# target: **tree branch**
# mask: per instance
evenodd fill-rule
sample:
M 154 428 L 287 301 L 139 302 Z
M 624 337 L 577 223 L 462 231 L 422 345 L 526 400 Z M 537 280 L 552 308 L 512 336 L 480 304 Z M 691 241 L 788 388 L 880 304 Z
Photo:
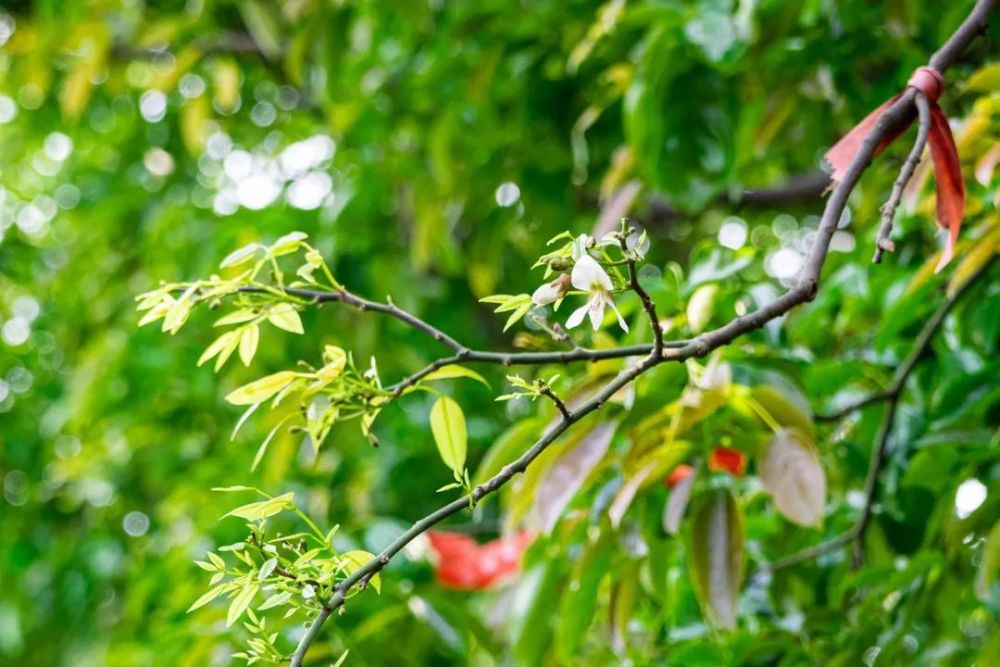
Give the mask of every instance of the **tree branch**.
M 568 420 L 565 416 L 547 430 L 528 450 L 490 479 L 474 488 L 470 496 L 457 499 L 419 520 L 377 556 L 340 583 L 301 639 L 291 659 L 291 667 L 301 667 L 306 653 L 325 622 L 335 609 L 342 607 L 350 590 L 383 569 L 405 545 L 445 518 L 466 510 L 507 483 L 516 474 L 522 472 L 568 428 L 588 414 L 600 408 L 612 395 L 651 368 L 668 360 L 681 360 L 704 355 L 788 312 L 795 306 L 813 299 L 817 291 L 819 275 L 827 254 L 829 245 L 849 196 L 874 154 L 876 145 L 913 112 L 915 90 L 907 89 L 880 117 L 854 157 L 827 202 L 811 249 L 801 271 L 798 284 L 770 303 L 715 330 L 704 333 L 680 347 L 661 351 L 658 355 L 654 349 L 639 363 L 622 371 L 594 397 L 577 408 Z M 969 17 L 932 59 L 930 64 L 943 73 L 983 28 L 988 15 L 999 0 L 979 0 Z M 401 316 L 402 311 L 388 309 L 383 305 L 379 309 L 432 334 L 438 330 L 411 315 Z M 462 347 L 451 339 L 455 344 L 454 350 L 460 352 Z M 351 303 L 343 296 L 339 300 Z
M 832 539 L 760 567 L 758 571 L 772 571 L 796 565 L 839 548 L 849 542 L 854 543 L 854 564 L 859 566 L 863 559 L 863 540 L 871 519 L 878 491 L 878 480 L 887 458 L 889 442 L 897 410 L 905 384 L 948 314 L 977 281 L 987 274 L 996 260 L 995 256 L 986 262 L 943 302 L 939 306 L 918 335 L 910 352 L 899 367 L 889 388 L 884 391 L 876 392 L 823 418 L 827 420 L 839 419 L 857 410 L 882 401 L 887 403 L 873 449 L 865 484 L 862 512 L 851 528 Z
M 876 248 L 872 261 L 877 264 L 881 262 L 883 252 L 894 252 L 895 246 L 889 237 L 891 233 L 896 210 L 901 200 L 904 189 L 911 178 L 920 160 L 926 146 L 931 126 L 930 106 L 923 94 L 918 93 L 915 97 L 915 102 L 918 112 L 918 133 L 912 149 L 902 166 L 899 175 L 894 184 L 889 200 L 881 207 L 882 221 L 876 238 Z
M 654 339 L 652 353 L 654 357 L 660 357 L 664 348 L 663 333 L 653 300 L 645 289 L 640 284 L 637 272 L 636 261 L 628 250 L 626 237 L 622 235 L 619 240 L 622 252 L 626 259 L 629 274 L 630 288 L 638 295 L 649 320 Z

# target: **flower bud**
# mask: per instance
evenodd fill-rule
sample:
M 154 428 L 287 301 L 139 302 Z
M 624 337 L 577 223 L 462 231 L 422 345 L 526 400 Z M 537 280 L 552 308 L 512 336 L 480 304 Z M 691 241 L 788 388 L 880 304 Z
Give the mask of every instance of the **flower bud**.
M 537 306 L 543 306 L 556 301 L 562 298 L 567 293 L 571 286 L 571 280 L 569 275 L 565 274 L 561 274 L 557 278 L 550 282 L 544 284 L 535 290 L 531 298 L 533 303 Z

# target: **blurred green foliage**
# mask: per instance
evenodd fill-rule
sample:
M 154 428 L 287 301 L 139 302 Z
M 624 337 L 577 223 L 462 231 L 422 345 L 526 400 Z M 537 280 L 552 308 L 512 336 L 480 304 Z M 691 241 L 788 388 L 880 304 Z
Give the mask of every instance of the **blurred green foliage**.
M 226 627 L 224 605 L 184 612 L 205 591 L 205 576 L 191 561 L 247 535 L 240 520 L 219 520 L 235 503 L 209 488 L 250 483 L 276 495 L 288 492 L 324 530 L 340 523 L 338 548 L 376 551 L 444 499 L 433 491 L 453 478 L 438 458 L 427 417 L 434 397 L 416 394 L 382 411 L 376 450 L 352 426 L 335 426 L 317 458 L 300 435 L 280 434 L 252 473 L 257 446 L 279 416 L 258 416 L 230 443 L 238 410 L 221 399 L 234 388 L 340 345 L 361 361 L 375 355 L 383 378 L 400 378 L 445 352 L 400 323 L 332 304 L 303 312 L 304 337 L 266 327 L 251 369 L 235 363 L 217 376 L 195 362 L 214 337 L 209 316 L 199 314 L 173 339 L 137 324 L 134 296 L 166 281 L 208 277 L 231 250 L 302 229 L 351 291 L 379 300 L 386 296 L 477 349 L 549 348 L 549 337 L 521 324 L 507 332 L 480 297 L 533 291 L 542 278 L 528 269 L 556 232 L 592 232 L 602 206 L 625 199 L 653 241 L 643 279 L 675 336 L 724 321 L 775 296 L 800 261 L 822 205 L 820 198 L 738 207 L 726 201 L 746 188 L 779 186 L 791 175 L 812 171 L 835 138 L 898 88 L 954 30 L 973 2 L 805 0 L 430 2 L 39 0 L 0 8 L 0 373 L 0 663 L 29 665 L 226 665 L 246 634 Z M 736 631 L 713 632 L 699 610 L 682 540 L 666 535 L 659 523 L 667 493 L 658 480 L 682 459 L 697 464 L 719 443 L 756 455 L 766 429 L 733 405 L 713 405 L 681 440 L 665 442 L 656 419 L 694 383 L 685 365 L 662 365 L 599 417 L 617 422 L 615 439 L 555 525 L 528 553 L 522 579 L 502 590 L 474 595 L 441 590 L 425 560 L 400 558 L 382 576 L 382 595 L 362 595 L 326 627 L 309 660 L 325 665 L 350 648 L 349 664 L 858 664 L 998 664 L 1000 470 L 997 435 L 1000 308 L 996 265 L 939 331 L 903 395 L 863 569 L 840 552 L 744 584 Z M 899 142 L 869 170 L 836 237 L 817 300 L 722 352 L 737 386 L 777 386 L 809 416 L 886 385 L 954 274 L 972 269 L 960 259 L 934 277 L 933 187 L 913 188 L 897 222 L 897 252 L 870 266 L 876 216 L 908 147 Z M 829 489 L 824 526 L 800 529 L 777 515 L 752 466 L 746 479 L 702 471 L 699 484 L 730 487 L 744 519 L 748 570 L 843 531 L 852 522 L 882 407 L 871 407 L 839 424 L 811 426 Z M 1000 27 L 949 72 L 943 106 L 956 123 L 970 200 L 960 253 L 984 260 L 996 251 L 1000 181 L 990 163 L 1000 131 L 1000 64 L 986 64 Z M 536 438 L 552 409 L 541 402 L 496 403 L 504 369 L 479 367 L 495 391 L 461 380 L 446 385 L 467 416 L 469 470 L 510 459 Z M 475 515 L 456 521 L 481 532 L 532 522 L 536 486 L 561 450 L 556 447 L 536 468 Z M 537 371 L 569 393 L 618 371 L 621 361 Z M 648 341 L 637 298 L 619 304 L 632 326 L 624 344 Z M 644 469 L 620 515 L 609 522 L 608 505 Z M 959 485 L 980 502 L 955 513 Z M 664 200 L 683 214 L 651 216 Z

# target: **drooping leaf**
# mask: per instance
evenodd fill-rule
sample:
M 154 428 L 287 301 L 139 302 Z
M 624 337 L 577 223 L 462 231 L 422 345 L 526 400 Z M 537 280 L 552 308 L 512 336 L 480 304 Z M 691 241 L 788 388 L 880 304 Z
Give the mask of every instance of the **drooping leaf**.
M 292 333 L 303 334 L 304 332 L 300 316 L 295 308 L 291 304 L 285 303 L 281 303 L 267 311 L 267 318 L 270 323 L 279 328 Z
M 292 371 L 282 371 L 266 376 L 238 388 L 226 396 L 226 401 L 235 405 L 247 405 L 268 400 L 280 391 L 296 378 L 296 373 Z
M 535 491 L 536 506 L 542 529 L 546 532 L 551 532 L 563 510 L 583 484 L 590 472 L 605 456 L 615 431 L 615 424 L 611 422 L 603 422 L 596 425 L 581 438 L 578 443 L 564 453 L 549 467 L 545 476 L 539 483 Z
M 225 332 L 209 345 L 199 359 L 196 365 L 201 366 L 207 361 L 219 355 L 225 354 L 223 361 L 229 356 L 239 343 L 240 339 L 240 332 L 239 330 Z
M 464 414 L 459 404 L 449 397 L 442 396 L 433 405 L 430 414 L 430 423 L 434 440 L 440 455 L 445 464 L 460 478 L 464 469 L 467 450 L 467 434 Z
M 772 495 L 776 509 L 794 523 L 804 526 L 821 526 L 823 520 L 826 490 L 826 478 L 814 447 L 798 432 L 788 429 L 781 429 L 775 434 L 766 447 L 760 462 L 759 471 L 764 486 Z
M 240 618 L 250 605 L 254 597 L 259 590 L 260 584 L 253 580 L 248 580 L 246 585 L 233 599 L 228 610 L 226 625 L 231 626 L 234 622 Z
M 732 493 L 725 489 L 713 489 L 696 497 L 692 520 L 689 549 L 689 561 L 696 593 L 708 617 L 719 627 L 725 629 L 735 629 L 737 619 L 736 608 L 745 560 L 743 515 Z
M 599 599 L 599 590 L 602 581 L 609 572 L 614 551 L 614 541 L 605 534 L 595 542 L 587 545 L 583 553 L 574 565 L 568 584 L 560 601 L 559 613 L 556 620 L 556 647 L 560 657 L 565 664 L 572 664 L 580 646 L 593 619 Z
M 242 329 L 239 346 L 239 352 L 240 358 L 244 365 L 249 366 L 256 353 L 259 341 L 259 327 L 256 325 L 250 325 Z

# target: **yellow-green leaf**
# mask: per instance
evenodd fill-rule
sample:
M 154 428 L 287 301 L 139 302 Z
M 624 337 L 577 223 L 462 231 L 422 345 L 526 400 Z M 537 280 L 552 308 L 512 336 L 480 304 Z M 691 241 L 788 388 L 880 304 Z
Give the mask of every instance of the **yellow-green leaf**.
M 201 366 L 207 361 L 215 357 L 228 348 L 231 355 L 232 349 L 239 343 L 240 331 L 229 331 L 218 337 L 204 352 L 198 360 L 197 365 Z
M 341 565 L 349 576 L 370 562 L 375 559 L 375 555 L 369 552 L 362 550 L 352 550 L 341 555 Z M 381 589 L 380 575 L 376 574 L 370 580 L 371 585 L 379 594 Z
M 259 327 L 255 324 L 243 328 L 242 331 L 239 346 L 239 352 L 240 358 L 244 365 L 249 366 L 257 350 L 259 339 Z
M 232 510 L 221 518 L 233 516 L 245 519 L 251 521 L 255 521 L 271 517 L 288 508 L 292 503 L 294 496 L 293 492 L 291 492 L 266 500 L 247 504 Z
M 267 314 L 267 318 L 270 323 L 279 328 L 294 333 L 301 334 L 304 332 L 301 320 L 299 314 L 291 304 L 286 303 L 282 303 L 270 309 Z
M 428 381 L 458 378 L 464 377 L 473 379 L 489 387 L 489 383 L 478 373 L 462 366 L 455 364 L 448 364 L 430 373 L 423 378 L 423 381 Z
M 714 303 L 716 294 L 718 290 L 718 285 L 712 284 L 708 284 L 700 287 L 693 293 L 688 303 L 686 312 L 689 326 L 693 333 L 700 333 L 710 321 L 714 310 Z
M 249 606 L 260 587 L 259 583 L 250 580 L 247 584 L 233 599 L 230 605 L 227 615 L 227 627 L 232 625 L 235 621 L 239 619 Z
M 296 373 L 292 371 L 282 371 L 266 376 L 248 384 L 241 386 L 226 396 L 226 401 L 235 405 L 247 405 L 264 401 L 268 399 L 283 389 L 296 378 Z
M 207 604 L 217 598 L 221 594 L 228 589 L 231 588 L 231 584 L 225 583 L 214 587 L 200 597 L 187 609 L 187 614 Z
M 467 450 L 467 434 L 464 414 L 459 404 L 449 397 L 442 396 L 433 405 L 430 414 L 430 423 L 433 436 L 441 458 L 457 477 L 461 477 L 464 468 Z
M 341 374 L 346 364 L 347 356 L 345 350 L 336 346 L 328 345 L 324 347 L 323 358 L 326 364 L 317 372 L 317 376 L 325 382 L 330 382 Z

